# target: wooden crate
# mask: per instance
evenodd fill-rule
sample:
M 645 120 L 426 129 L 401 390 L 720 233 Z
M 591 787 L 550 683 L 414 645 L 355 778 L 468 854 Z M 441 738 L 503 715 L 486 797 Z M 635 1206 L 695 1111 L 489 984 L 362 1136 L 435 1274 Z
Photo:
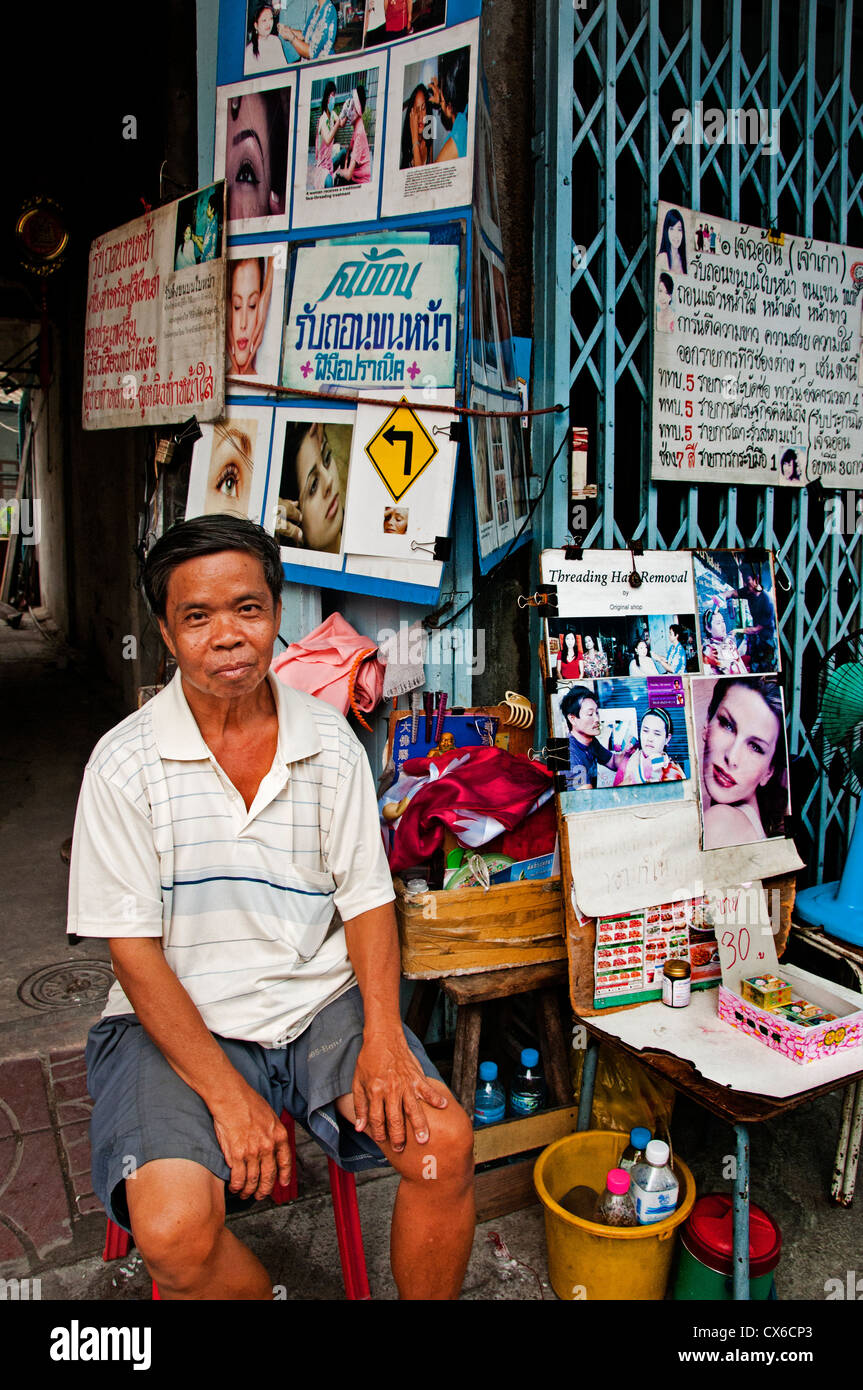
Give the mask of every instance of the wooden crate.
M 491 886 L 487 891 L 476 887 L 407 895 L 402 879 L 394 879 L 403 975 L 410 979 L 426 979 L 500 969 L 567 958 L 561 878 L 522 881 Z

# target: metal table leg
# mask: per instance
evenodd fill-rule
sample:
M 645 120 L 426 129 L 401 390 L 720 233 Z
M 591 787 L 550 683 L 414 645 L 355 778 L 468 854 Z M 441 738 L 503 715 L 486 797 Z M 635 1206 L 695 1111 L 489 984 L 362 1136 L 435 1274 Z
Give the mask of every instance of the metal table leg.
M 737 1170 L 733 1208 L 733 1297 L 735 1301 L 746 1301 L 750 1299 L 749 1276 L 749 1213 L 750 1155 L 748 1129 L 745 1124 L 736 1124 L 735 1129 L 737 1148 Z
M 863 1131 L 863 1085 L 858 1081 L 847 1086 L 844 1093 L 841 1127 L 831 1186 L 831 1200 L 842 1206 L 850 1206 L 853 1199 Z
M 582 1074 L 579 1101 L 577 1123 L 577 1131 L 585 1130 L 589 1127 L 592 1108 L 596 1075 L 600 1046 L 600 1041 L 591 1036 L 588 1041 Z

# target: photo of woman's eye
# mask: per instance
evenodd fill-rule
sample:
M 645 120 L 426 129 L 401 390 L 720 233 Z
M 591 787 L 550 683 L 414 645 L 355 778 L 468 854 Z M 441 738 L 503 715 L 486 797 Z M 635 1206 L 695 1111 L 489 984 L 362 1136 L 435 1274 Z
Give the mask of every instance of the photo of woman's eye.
M 244 517 L 248 516 L 253 470 L 253 456 L 257 430 L 257 420 L 237 420 L 229 423 L 221 422 L 216 425 L 206 487 L 203 514 L 224 513 Z

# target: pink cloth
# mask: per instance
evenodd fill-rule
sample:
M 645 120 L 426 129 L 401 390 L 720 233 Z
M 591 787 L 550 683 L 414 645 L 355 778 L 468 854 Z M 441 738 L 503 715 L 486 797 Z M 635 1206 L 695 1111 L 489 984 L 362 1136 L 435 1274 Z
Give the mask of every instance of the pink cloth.
M 351 181 L 356 184 L 367 183 L 371 181 L 371 156 L 368 138 L 362 120 L 355 125 L 349 148 L 349 158 L 357 157 Z
M 289 647 L 284 653 L 273 661 L 271 669 L 285 684 L 323 699 L 345 715 L 350 707 L 350 673 L 363 653 L 372 653 L 368 660 L 360 660 L 356 670 L 355 701 L 357 708 L 367 712 L 373 710 L 382 699 L 384 665 L 375 655 L 378 647 L 372 640 L 359 634 L 340 614 L 334 613 L 317 628 Z

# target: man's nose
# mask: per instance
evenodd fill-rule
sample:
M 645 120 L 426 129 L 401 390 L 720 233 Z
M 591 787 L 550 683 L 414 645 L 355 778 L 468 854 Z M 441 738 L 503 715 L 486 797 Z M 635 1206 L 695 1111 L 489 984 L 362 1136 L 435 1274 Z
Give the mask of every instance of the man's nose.
M 233 613 L 224 615 L 217 615 L 213 620 L 211 631 L 211 643 L 220 647 L 235 647 L 243 642 L 243 636 L 239 629 L 239 625 Z

